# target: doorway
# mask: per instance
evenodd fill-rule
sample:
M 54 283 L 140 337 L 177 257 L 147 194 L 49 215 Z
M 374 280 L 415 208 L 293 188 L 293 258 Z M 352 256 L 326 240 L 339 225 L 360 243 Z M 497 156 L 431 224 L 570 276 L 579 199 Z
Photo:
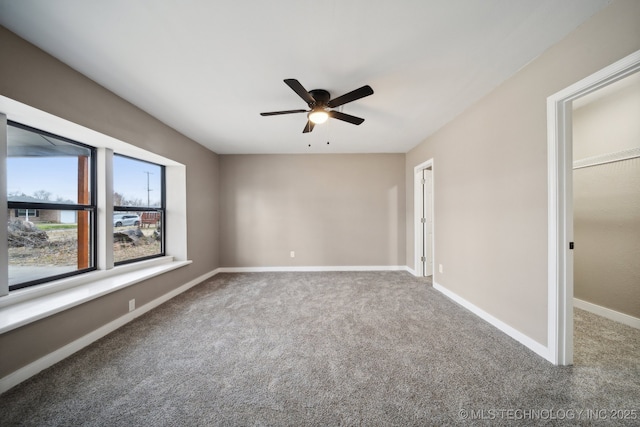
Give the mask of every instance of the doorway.
M 414 195 L 415 193 L 414 202 L 415 210 L 414 214 L 415 224 L 414 228 L 415 254 L 415 270 L 416 276 L 423 277 L 428 277 L 433 275 L 434 256 L 434 211 L 433 159 L 414 167 Z
M 548 350 L 548 359 L 555 364 L 568 365 L 573 364 L 573 297 L 574 293 L 573 278 L 573 161 L 572 118 L 573 101 L 633 74 L 640 70 L 640 50 L 551 96 L 547 100 L 548 144 Z

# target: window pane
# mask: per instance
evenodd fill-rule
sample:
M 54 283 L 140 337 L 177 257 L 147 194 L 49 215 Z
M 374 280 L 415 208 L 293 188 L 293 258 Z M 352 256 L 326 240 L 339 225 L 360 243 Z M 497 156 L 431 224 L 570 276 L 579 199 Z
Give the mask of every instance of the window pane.
M 90 185 L 89 178 L 91 164 L 90 160 L 91 152 L 89 148 L 71 143 L 46 134 L 10 125 L 8 129 L 7 187 L 8 201 L 34 203 L 90 204 Z
M 118 155 L 114 155 L 113 162 L 114 196 L 114 206 L 161 207 L 162 191 L 162 166 L 147 162 Z
M 140 213 L 134 212 L 116 212 L 113 217 L 114 227 L 114 241 L 113 245 L 114 257 L 114 262 L 121 262 L 135 259 L 161 255 L 162 253 L 162 215 L 161 211 L 145 211 Z
M 38 221 L 25 221 L 14 216 L 16 209 L 9 209 L 8 233 L 9 287 L 58 275 L 71 273 L 92 267 L 91 231 L 91 213 L 84 211 L 38 210 L 39 214 Z
M 114 206 L 113 224 L 114 228 L 114 240 L 113 244 L 114 260 L 115 264 L 135 261 L 140 259 L 164 255 L 163 232 L 164 200 L 164 166 L 116 154 L 113 156 Z M 150 210 L 149 207 L 158 209 Z
M 16 209 L 15 212 L 15 216 L 18 218 L 24 218 L 24 220 L 32 220 L 39 217 L 39 210 L 33 209 Z

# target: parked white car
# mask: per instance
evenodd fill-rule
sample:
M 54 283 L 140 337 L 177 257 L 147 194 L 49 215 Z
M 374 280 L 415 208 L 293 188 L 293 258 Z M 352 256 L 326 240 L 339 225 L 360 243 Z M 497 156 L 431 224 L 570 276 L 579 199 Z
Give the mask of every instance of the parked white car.
M 114 227 L 127 226 L 134 225 L 139 226 L 141 222 L 139 215 L 135 214 L 113 214 L 113 223 Z

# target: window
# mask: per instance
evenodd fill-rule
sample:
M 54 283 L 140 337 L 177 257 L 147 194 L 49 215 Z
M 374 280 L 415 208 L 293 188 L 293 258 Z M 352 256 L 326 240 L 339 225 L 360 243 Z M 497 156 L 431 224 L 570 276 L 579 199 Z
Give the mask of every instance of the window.
M 97 150 L 91 146 L 16 123 L 8 122 L 7 132 L 8 276 L 9 290 L 15 290 L 96 269 L 96 257 L 100 250 L 113 251 L 112 266 L 165 256 L 165 166 L 119 154 L 104 156 L 113 175 L 113 194 L 109 199 L 113 206 L 113 236 L 107 227 L 104 240 L 110 247 L 97 248 L 97 235 L 96 174 Z
M 163 219 L 165 215 L 165 168 L 160 165 L 117 154 L 113 158 L 113 216 L 114 236 L 113 249 L 114 261 L 116 265 L 164 255 L 164 223 Z
M 7 129 L 7 203 L 9 211 L 8 220 L 8 275 L 9 291 L 95 269 L 95 149 L 75 141 L 15 123 L 9 122 Z
M 30 219 L 28 218 L 35 218 L 39 217 L 39 211 L 35 209 L 16 209 L 14 210 L 16 219 L 17 218 L 24 217 L 26 221 Z
M 157 275 L 190 264 L 187 256 L 186 209 L 186 167 L 181 163 L 0 95 L 0 206 L 0 224 L 6 224 L 19 218 L 24 221 L 29 214 L 29 225 L 45 233 L 48 238 L 38 241 L 40 252 L 48 245 L 50 259 L 33 257 L 29 247 L 13 248 L 7 227 L 0 227 L 0 308 L 13 307 L 19 315 L 8 322 L 23 324 L 26 315 L 33 322 L 45 313 L 51 314 Z M 143 234 L 158 230 L 161 240 L 147 247 L 153 249 L 139 255 L 114 258 L 114 231 L 121 231 L 129 226 L 116 227 L 113 222 L 114 205 L 125 208 L 117 215 L 138 215 Z M 148 187 L 145 173 L 143 182 L 137 184 L 142 193 L 138 195 L 125 193 L 126 188 L 113 181 L 122 173 L 114 171 L 119 157 L 142 161 L 145 171 L 150 171 Z M 142 207 L 114 200 L 114 186 L 131 199 L 140 198 Z M 79 179 L 78 156 L 90 152 L 84 176 L 90 179 Z M 18 156 L 17 148 L 9 148 L 9 132 L 14 146 L 26 145 L 31 154 L 27 156 Z M 77 263 L 79 256 L 88 254 L 90 263 L 89 269 L 79 269 Z M 25 160 L 29 160 L 31 169 L 14 166 L 8 171 L 6 165 Z M 45 186 L 26 187 L 31 177 L 38 177 Z M 15 274 L 18 270 L 22 273 L 31 271 L 39 274 L 17 280 Z M 30 138 L 17 143 L 13 136 L 21 134 L 17 131 L 26 131 Z M 33 300 L 42 302 L 38 309 L 21 303 Z M 79 201 L 78 194 L 86 195 L 88 187 L 90 203 Z M 77 227 L 88 216 L 89 233 L 85 232 L 85 227 Z M 50 157 L 51 149 L 61 152 Z M 76 259 L 76 265 L 70 265 L 69 259 Z M 62 266 L 60 257 L 65 257 L 66 264 Z M 25 217 L 16 216 L 24 211 Z M 63 246 L 66 250 L 54 250 Z M 9 251 L 13 257 L 9 263 Z M 76 154 L 77 149 L 86 150 Z M 80 192 L 78 182 L 82 183 Z

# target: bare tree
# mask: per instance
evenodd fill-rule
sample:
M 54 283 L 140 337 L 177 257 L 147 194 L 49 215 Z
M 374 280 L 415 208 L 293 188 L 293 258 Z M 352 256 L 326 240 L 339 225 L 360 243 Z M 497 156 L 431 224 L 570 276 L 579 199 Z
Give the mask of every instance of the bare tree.
M 116 206 L 125 206 L 125 196 L 117 192 L 114 192 L 113 197 L 113 204 Z
M 52 193 L 48 191 L 44 190 L 38 190 L 33 193 L 33 197 L 40 200 L 49 201 L 52 195 Z
M 140 198 L 134 198 L 128 199 L 125 195 L 115 192 L 114 192 L 113 196 L 113 200 L 114 206 L 146 206 Z

